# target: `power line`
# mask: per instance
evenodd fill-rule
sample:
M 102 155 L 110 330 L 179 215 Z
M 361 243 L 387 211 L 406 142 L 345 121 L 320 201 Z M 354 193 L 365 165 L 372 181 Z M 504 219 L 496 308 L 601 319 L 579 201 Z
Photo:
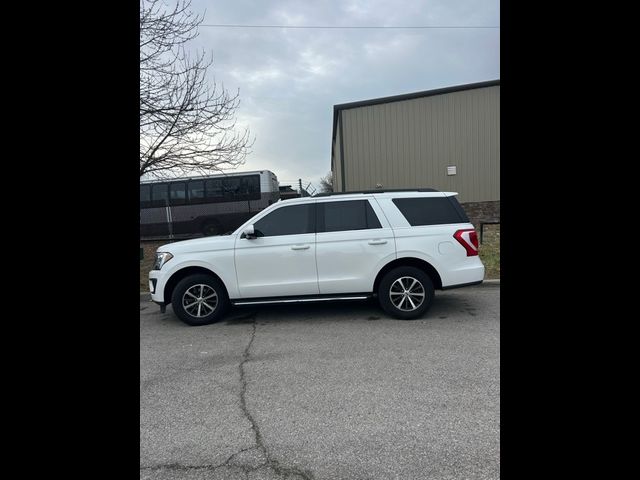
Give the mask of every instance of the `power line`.
M 340 26 L 318 25 L 308 26 L 286 25 L 252 25 L 230 24 L 201 24 L 202 27 L 231 28 L 274 28 L 297 29 L 500 29 L 500 26 L 464 26 L 460 25 L 438 26 Z

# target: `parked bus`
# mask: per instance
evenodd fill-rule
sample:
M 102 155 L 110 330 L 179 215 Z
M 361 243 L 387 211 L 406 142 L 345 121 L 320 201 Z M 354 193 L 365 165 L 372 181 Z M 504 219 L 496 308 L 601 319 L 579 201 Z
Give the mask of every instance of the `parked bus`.
M 277 176 L 268 170 L 171 179 L 140 181 L 140 239 L 183 238 L 216 235 L 234 230 L 257 212 L 279 200 L 279 190 Z

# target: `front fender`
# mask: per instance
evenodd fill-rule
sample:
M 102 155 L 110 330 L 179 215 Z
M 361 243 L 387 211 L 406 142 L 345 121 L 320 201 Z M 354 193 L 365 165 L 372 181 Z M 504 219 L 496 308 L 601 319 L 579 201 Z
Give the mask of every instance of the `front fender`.
M 186 258 L 172 265 L 168 262 L 163 268 L 170 267 L 167 271 L 162 274 L 162 280 L 157 287 L 157 291 L 164 291 L 165 286 L 174 275 L 186 268 L 193 267 L 203 268 L 218 276 L 225 286 L 230 298 L 235 298 L 239 296 L 235 271 L 235 266 L 233 260 L 233 256 L 225 255 L 212 262 L 198 258 Z M 199 256 L 203 255 L 200 252 Z

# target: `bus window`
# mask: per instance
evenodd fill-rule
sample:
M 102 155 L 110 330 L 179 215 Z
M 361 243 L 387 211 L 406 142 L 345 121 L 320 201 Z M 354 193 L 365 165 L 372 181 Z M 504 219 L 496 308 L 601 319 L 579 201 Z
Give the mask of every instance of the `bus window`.
M 198 180 L 196 181 L 189 181 L 189 197 L 190 203 L 203 203 L 204 199 L 204 180 Z
M 184 205 L 186 202 L 186 185 L 183 181 L 179 183 L 173 183 L 169 185 L 170 201 L 171 205 Z
M 215 199 L 219 200 L 223 198 L 222 189 L 222 179 L 210 179 L 205 182 L 206 190 L 206 198 L 210 200 Z
M 237 177 L 231 177 L 222 179 L 222 183 L 223 193 L 225 200 L 232 200 L 236 198 L 241 195 L 240 188 L 241 179 Z
M 140 212 L 141 238 L 150 238 L 173 234 L 175 239 L 202 235 L 213 222 L 220 223 L 223 231 L 234 230 L 256 213 L 265 208 L 279 198 L 277 178 L 267 172 L 268 176 L 245 172 L 246 173 L 218 174 L 195 177 L 165 179 L 140 183 Z M 157 212 L 168 207 L 174 206 L 172 212 Z M 194 209 L 176 206 L 193 204 Z M 174 230 L 169 229 L 170 221 Z
M 259 176 L 254 175 L 252 176 L 242 177 L 242 182 L 241 187 L 242 195 L 246 198 L 251 200 L 255 200 L 260 199 L 260 183 Z
M 260 177 L 258 176 L 251 176 L 253 177 L 249 177 L 250 194 L 251 193 L 260 193 Z
M 150 207 L 151 203 L 151 190 L 150 185 L 140 185 L 140 208 L 146 208 Z
M 168 184 L 153 184 L 151 192 L 151 203 L 153 207 L 162 207 L 167 205 L 168 199 Z

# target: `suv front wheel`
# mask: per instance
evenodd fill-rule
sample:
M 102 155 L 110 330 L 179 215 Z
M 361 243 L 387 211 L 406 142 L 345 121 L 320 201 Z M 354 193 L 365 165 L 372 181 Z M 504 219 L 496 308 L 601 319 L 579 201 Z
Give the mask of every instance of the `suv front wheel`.
M 434 288 L 431 279 L 424 271 L 414 267 L 406 267 L 394 268 L 384 276 L 378 287 L 378 299 L 381 306 L 384 311 L 395 318 L 408 320 L 421 317 L 427 311 L 431 304 L 434 296 Z
M 214 277 L 204 274 L 195 274 L 184 278 L 177 284 L 173 292 L 171 301 L 173 309 L 176 314 L 181 320 L 190 325 L 196 326 L 210 324 L 220 319 L 224 313 L 228 305 L 228 301 L 225 289 L 220 282 Z

